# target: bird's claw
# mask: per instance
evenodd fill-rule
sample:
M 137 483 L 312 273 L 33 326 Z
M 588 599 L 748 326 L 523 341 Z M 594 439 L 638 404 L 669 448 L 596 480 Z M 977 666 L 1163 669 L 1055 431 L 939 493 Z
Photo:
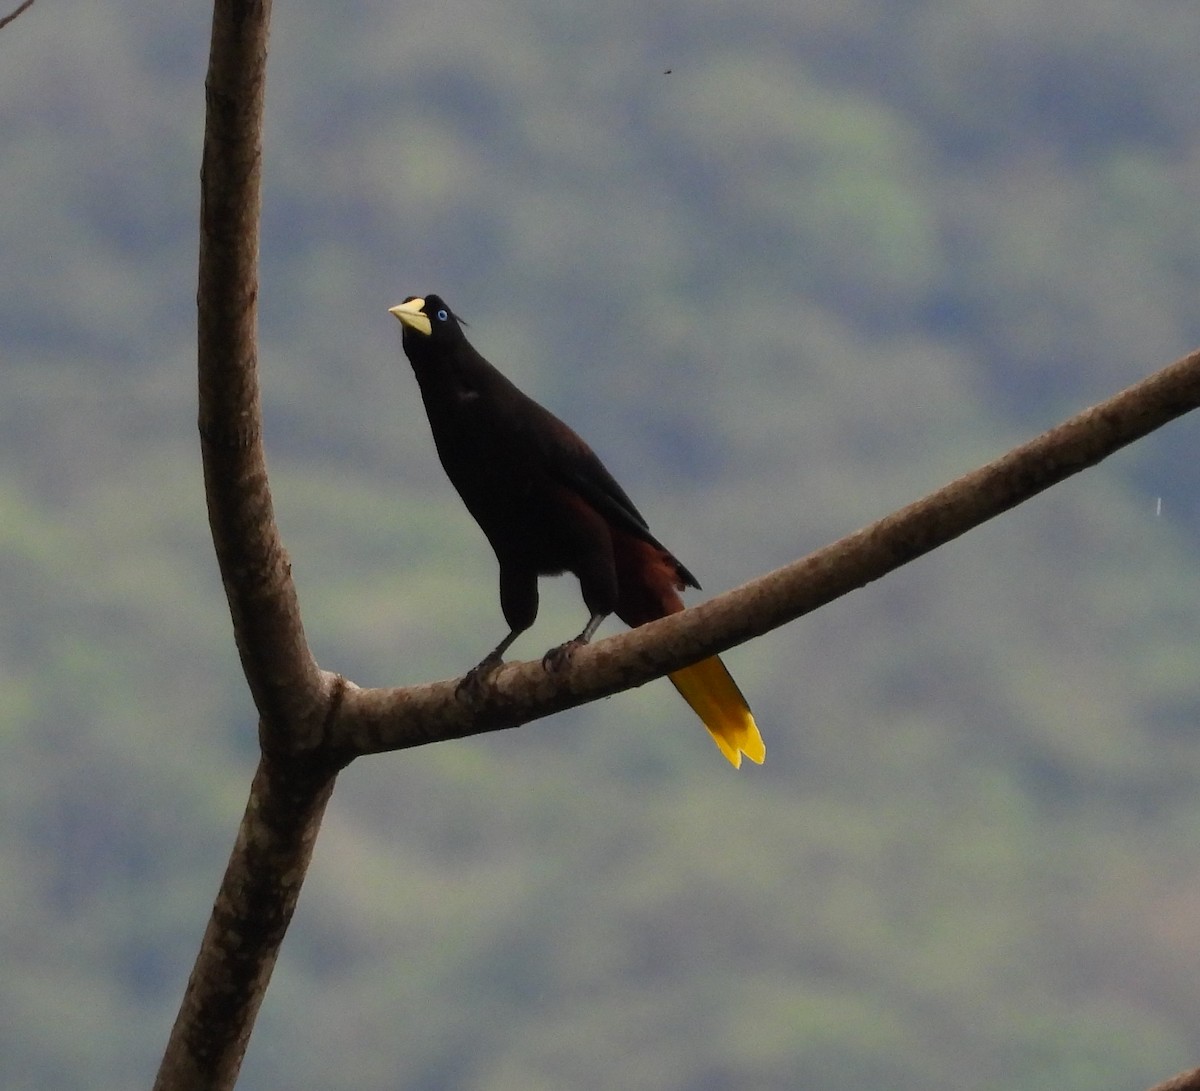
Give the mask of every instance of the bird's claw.
M 586 643 L 578 638 L 575 638 L 551 649 L 545 654 L 542 660 L 542 666 L 547 672 L 556 673 L 564 670 L 569 667 L 577 649 Z
M 502 664 L 502 659 L 498 656 L 489 655 L 466 674 L 459 682 L 455 690 L 456 699 L 470 705 L 477 704 L 486 696 L 491 680 Z

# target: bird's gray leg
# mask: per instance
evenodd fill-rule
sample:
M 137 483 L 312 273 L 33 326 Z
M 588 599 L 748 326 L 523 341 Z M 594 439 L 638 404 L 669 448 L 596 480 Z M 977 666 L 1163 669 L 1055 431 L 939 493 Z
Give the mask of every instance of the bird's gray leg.
M 455 690 L 457 699 L 475 702 L 482 697 L 491 678 L 503 663 L 503 655 L 523 630 L 513 629 L 506 637 L 460 680 Z
M 608 615 L 604 612 L 593 612 L 582 632 L 576 637 L 548 651 L 542 659 L 543 666 L 547 671 L 556 672 L 567 668 L 576 650 L 589 643 L 599 626 Z

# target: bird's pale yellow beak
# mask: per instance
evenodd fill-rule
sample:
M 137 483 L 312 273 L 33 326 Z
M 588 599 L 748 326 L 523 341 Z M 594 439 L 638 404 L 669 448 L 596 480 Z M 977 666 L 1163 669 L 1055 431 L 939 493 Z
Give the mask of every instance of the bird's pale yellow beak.
M 432 324 L 430 319 L 422 310 L 425 302 L 423 298 L 414 298 L 389 309 L 389 313 L 396 317 L 404 326 L 429 337 L 432 332 Z

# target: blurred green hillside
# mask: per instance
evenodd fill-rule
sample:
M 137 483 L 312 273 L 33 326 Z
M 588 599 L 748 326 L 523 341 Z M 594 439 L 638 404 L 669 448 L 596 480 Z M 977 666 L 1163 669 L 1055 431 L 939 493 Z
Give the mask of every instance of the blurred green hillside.
M 710 594 L 790 560 L 924 493 L 1200 344 L 1200 8 L 1173 0 L 899 0 L 404 4 L 276 4 L 266 146 L 261 339 L 271 481 L 318 659 L 367 685 L 458 675 L 503 634 L 491 553 L 443 477 L 388 305 L 435 290 L 466 316 L 484 354 L 586 435 Z M 665 683 L 501 735 L 363 762 L 342 776 L 240 1087 L 428 1091 L 849 1091 L 873 1084 L 894 1091 L 1134 1091 L 1200 1059 L 1200 712 L 1196 421 L 1186 420 L 887 580 L 728 656 L 767 737 L 768 764 L 734 774 Z M 207 6 L 42 1 L 0 34 L 0 1076 L 5 1090 L 149 1086 L 249 788 L 256 733 L 208 540 L 194 421 L 195 242 Z M 583 622 L 576 587 L 546 583 L 542 619 L 515 650 L 532 658 Z

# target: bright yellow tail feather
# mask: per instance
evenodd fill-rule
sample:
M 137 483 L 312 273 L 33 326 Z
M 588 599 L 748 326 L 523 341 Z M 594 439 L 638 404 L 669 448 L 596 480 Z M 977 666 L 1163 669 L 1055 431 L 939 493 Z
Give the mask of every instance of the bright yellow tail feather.
M 715 656 L 667 676 L 703 722 L 721 751 L 735 768 L 740 768 L 743 754 L 760 765 L 765 760 L 765 745 L 749 708 L 737 685 L 720 659 Z

